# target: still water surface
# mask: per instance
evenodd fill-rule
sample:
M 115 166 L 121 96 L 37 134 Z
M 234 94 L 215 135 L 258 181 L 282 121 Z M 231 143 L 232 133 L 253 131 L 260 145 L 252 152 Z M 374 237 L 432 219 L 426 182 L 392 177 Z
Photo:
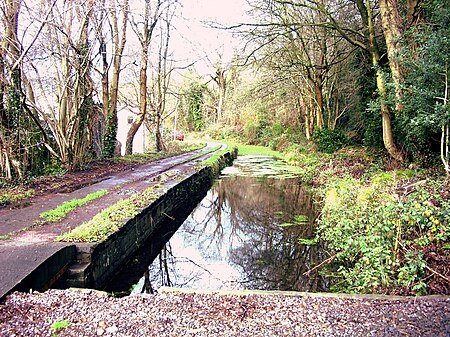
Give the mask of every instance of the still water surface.
M 326 291 L 327 282 L 315 273 L 307 274 L 309 270 L 326 258 L 323 254 L 320 245 L 308 246 L 299 243 L 298 238 L 311 238 L 314 232 L 313 221 L 316 213 L 311 195 L 301 182 L 295 169 L 270 157 L 243 156 L 238 158 L 232 167 L 226 168 L 218 180 L 205 197 L 183 223 L 150 266 L 144 277 L 134 286 L 133 293 L 152 291 L 162 286 L 217 290 L 224 289 L 254 289 L 273 290 Z

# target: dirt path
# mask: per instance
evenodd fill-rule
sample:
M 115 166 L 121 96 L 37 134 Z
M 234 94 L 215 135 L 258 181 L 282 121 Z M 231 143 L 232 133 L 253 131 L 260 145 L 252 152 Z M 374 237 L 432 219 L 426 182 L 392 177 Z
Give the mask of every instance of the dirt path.
M 0 236 L 10 236 L 10 240 L 0 240 L 4 244 L 12 240 L 24 242 L 38 242 L 53 241 L 55 237 L 64 232 L 73 228 L 90 219 L 101 210 L 123 198 L 142 191 L 158 182 L 162 175 L 170 171 L 171 179 L 175 180 L 179 176 L 187 173 L 204 158 L 211 155 L 210 151 L 219 145 L 218 143 L 209 143 L 204 148 L 172 157 L 159 160 L 118 172 L 105 177 L 100 182 L 94 179 L 92 185 L 85 181 L 86 186 L 68 193 L 46 193 L 30 200 L 25 208 L 0 208 Z M 89 194 L 100 190 L 107 190 L 108 194 L 77 209 L 60 221 L 53 223 L 41 223 L 40 213 L 53 209 L 67 201 L 83 198 Z

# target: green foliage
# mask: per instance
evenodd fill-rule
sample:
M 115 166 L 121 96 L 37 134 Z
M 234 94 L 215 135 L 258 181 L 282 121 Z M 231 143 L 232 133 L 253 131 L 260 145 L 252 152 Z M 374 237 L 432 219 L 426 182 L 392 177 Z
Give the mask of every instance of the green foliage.
M 365 126 L 363 136 L 363 145 L 376 148 L 383 148 L 382 129 L 382 123 L 380 111 L 380 104 L 378 100 L 371 100 L 368 104 L 367 108 L 364 113 L 365 121 Z
M 303 154 L 307 151 L 307 148 L 305 146 L 297 144 L 290 144 L 284 151 L 284 159 L 288 161 L 288 162 L 295 161 Z
M 215 140 L 228 140 L 235 139 L 239 136 L 236 134 L 236 130 L 232 127 L 228 125 L 220 124 L 214 124 L 210 126 L 205 130 L 205 133 Z
M 433 188 L 423 189 L 418 186 L 414 192 L 401 199 L 392 190 L 394 176 L 378 175 L 367 186 L 352 178 L 337 180 L 329 184 L 324 194 L 324 207 L 319 224 L 319 237 L 325 241 L 336 257 L 338 268 L 333 272 L 338 281 L 334 290 L 340 291 L 369 293 L 376 292 L 388 292 L 398 287 L 404 287 L 408 293 L 424 294 L 426 290 L 426 281 L 424 273 L 426 263 L 422 257 L 426 246 L 431 245 L 442 248 L 450 239 L 450 215 L 448 211 L 450 204 L 448 200 L 444 200 L 437 192 L 444 182 L 428 182 Z
M 429 0 L 423 3 L 424 15 L 428 24 L 415 26 L 407 33 L 406 38 L 411 48 L 404 51 L 406 74 L 404 96 L 404 110 L 398 117 L 399 129 L 403 134 L 405 146 L 414 159 L 422 164 L 430 164 L 433 156 L 438 156 L 440 148 L 440 140 L 441 126 L 450 124 L 450 105 L 444 106 L 445 87 L 449 85 L 450 61 L 450 9 L 443 1 Z
M 70 326 L 71 324 L 71 322 L 67 320 L 62 320 L 64 321 L 56 321 L 51 325 L 51 329 L 57 332 L 66 328 Z
M 11 188 L 10 190 L 4 189 L 5 190 L 0 190 L 0 207 L 7 205 L 11 203 L 31 197 L 34 193 L 33 190 L 18 188 Z
M 65 202 L 61 205 L 58 206 L 54 209 L 41 213 L 40 217 L 45 219 L 45 221 L 54 222 L 58 221 L 63 218 L 69 213 L 75 210 L 75 209 L 84 205 L 107 194 L 109 192 L 106 190 L 101 190 L 89 194 L 85 197 L 81 199 L 75 199 Z
M 116 146 L 117 140 L 117 132 L 118 124 L 117 115 L 117 111 L 108 111 L 106 125 L 106 129 L 105 134 L 103 140 L 103 158 L 110 158 L 114 157 Z
M 308 224 L 310 221 L 308 217 L 308 216 L 303 215 L 299 214 L 301 215 L 295 215 L 292 221 L 293 222 L 287 222 L 279 224 L 278 225 L 278 226 L 283 227 L 287 227 L 300 226 Z
M 253 116 L 245 121 L 243 129 L 244 140 L 253 145 L 257 144 L 264 145 L 268 145 L 268 140 L 272 137 L 272 132 L 271 126 L 269 120 L 269 116 L 268 109 L 266 104 L 262 102 L 258 102 L 253 109 Z
M 205 97 L 207 90 L 207 86 L 204 84 L 196 80 L 192 80 L 183 91 L 183 97 L 181 107 L 185 117 L 187 127 L 189 131 L 202 131 L 205 126 L 205 113 L 203 110 Z
M 44 174 L 50 176 L 54 176 L 61 175 L 67 172 L 66 168 L 60 163 L 50 163 L 44 167 Z
M 340 129 L 334 129 L 334 130 L 326 128 L 316 129 L 314 133 L 314 140 L 316 143 L 320 152 L 331 153 L 335 152 L 340 149 L 348 145 L 348 141 L 346 137 L 344 132 Z

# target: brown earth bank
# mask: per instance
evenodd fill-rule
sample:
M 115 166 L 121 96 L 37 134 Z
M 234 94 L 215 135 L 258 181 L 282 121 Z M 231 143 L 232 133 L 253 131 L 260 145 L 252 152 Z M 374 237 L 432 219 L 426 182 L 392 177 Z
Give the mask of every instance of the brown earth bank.
M 0 336 L 229 336 L 268 336 L 399 336 L 446 337 L 450 335 L 450 299 L 441 297 L 403 298 L 393 298 L 368 296 L 362 297 L 318 295 L 307 295 L 295 296 L 279 294 L 199 293 L 166 293 L 118 298 L 114 298 L 102 293 L 86 290 L 79 291 L 69 290 L 51 290 L 45 293 L 35 293 L 29 294 L 15 293 L 9 296 L 5 305 L 0 305 Z
M 143 163 L 136 161 L 106 160 L 92 161 L 81 170 L 74 172 L 68 172 L 63 174 L 35 177 L 27 181 L 20 184 L 2 186 L 1 195 L 24 195 L 19 200 L 12 202 L 3 202 L 0 207 L 17 208 L 26 207 L 36 197 L 60 193 L 68 193 L 85 186 L 88 186 L 107 178 L 114 173 L 130 170 L 135 167 Z

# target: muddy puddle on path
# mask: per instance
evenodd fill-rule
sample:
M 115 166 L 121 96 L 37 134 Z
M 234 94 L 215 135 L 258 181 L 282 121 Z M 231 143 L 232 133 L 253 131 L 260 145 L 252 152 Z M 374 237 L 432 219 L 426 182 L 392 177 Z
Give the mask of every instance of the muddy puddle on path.
M 309 270 L 327 258 L 319 245 L 312 246 L 301 244 L 299 238 L 311 238 L 314 232 L 313 223 L 316 212 L 311 195 L 299 178 L 295 168 L 286 166 L 283 162 L 270 157 L 242 156 L 236 159 L 233 166 L 223 170 L 221 176 L 194 209 L 181 224 L 172 224 L 172 228 L 167 232 L 158 234 L 161 239 L 148 244 L 131 262 L 135 267 L 145 265 L 145 274 L 132 287 L 131 293 L 152 292 L 162 286 L 167 286 L 208 290 L 231 290 L 246 289 L 312 291 L 327 291 L 327 281 L 314 272 L 306 276 Z M 124 285 L 119 286 L 120 281 L 116 281 L 106 290 L 118 292 L 126 290 Z M 132 278 L 133 268 L 125 268 L 120 275 L 123 279 Z

